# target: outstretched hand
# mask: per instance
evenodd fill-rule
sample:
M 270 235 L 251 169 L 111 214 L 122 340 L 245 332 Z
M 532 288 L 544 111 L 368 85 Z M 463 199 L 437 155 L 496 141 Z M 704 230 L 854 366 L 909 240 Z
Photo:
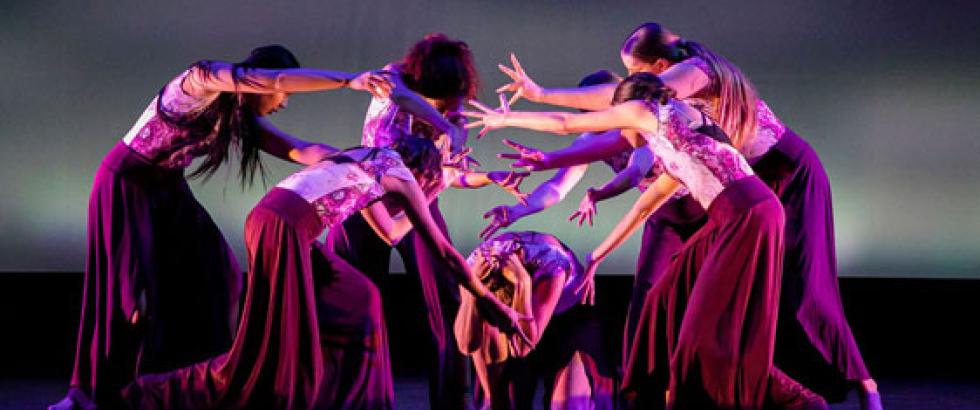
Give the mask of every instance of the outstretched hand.
M 571 214 L 568 220 L 572 221 L 578 218 L 577 224 L 581 227 L 583 223 L 587 221 L 589 226 L 593 226 L 594 220 L 594 216 L 597 212 L 596 202 L 594 198 L 595 189 L 589 188 L 586 192 L 581 201 L 577 210 Z
M 539 149 L 528 146 L 506 139 L 500 141 L 517 152 L 515 153 L 502 153 L 498 154 L 498 158 L 515 160 L 510 167 L 521 168 L 525 168 L 531 171 L 539 171 L 547 168 L 547 155 Z
M 509 226 L 514 222 L 511 218 L 511 212 L 509 206 L 502 205 L 493 208 L 485 213 L 483 216 L 484 219 L 489 219 L 487 226 L 483 228 L 479 234 L 480 239 L 486 240 L 493 236 L 498 231 Z
M 526 98 L 531 101 L 539 101 L 543 94 L 543 90 L 525 71 L 515 55 L 511 53 L 510 58 L 512 67 L 508 67 L 502 64 L 498 64 L 498 69 L 510 78 L 513 81 L 500 87 L 495 91 L 498 93 L 510 92 L 514 93 L 509 102 L 511 105 L 522 97 Z
M 476 100 L 469 100 L 468 103 L 480 111 L 462 111 L 462 115 L 476 119 L 464 125 L 466 129 L 474 128 L 482 126 L 484 128 L 477 134 L 477 139 L 481 138 L 490 131 L 505 127 L 504 123 L 506 116 L 510 111 L 510 105 L 503 93 L 498 94 L 499 101 L 499 105 L 497 109 L 493 109 Z
M 487 174 L 487 177 L 494 183 L 499 186 L 505 191 L 515 196 L 522 205 L 527 205 L 527 200 L 528 194 L 520 192 L 520 185 L 526 177 L 530 175 L 530 172 L 505 171 L 492 171 Z
M 389 97 L 394 84 L 385 76 L 390 74 L 390 72 L 379 70 L 367 71 L 361 73 L 349 81 L 348 87 L 354 90 L 365 91 L 369 92 L 374 96 L 380 98 L 385 98 Z

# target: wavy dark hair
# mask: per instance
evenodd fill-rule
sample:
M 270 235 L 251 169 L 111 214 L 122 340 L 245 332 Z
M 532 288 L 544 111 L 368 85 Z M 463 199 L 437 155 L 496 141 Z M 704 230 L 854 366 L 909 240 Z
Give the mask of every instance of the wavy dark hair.
M 443 111 L 454 110 L 462 101 L 476 97 L 480 83 L 471 52 L 466 42 L 452 39 L 441 33 L 433 33 L 427 35 L 421 40 L 414 44 L 398 64 L 402 79 L 409 88 L 428 98 L 445 101 L 446 105 L 442 107 Z
M 264 184 L 266 177 L 266 172 L 260 158 L 260 146 L 261 138 L 256 121 L 256 114 L 246 104 L 244 92 L 222 92 L 211 104 L 200 113 L 191 116 L 181 113 L 174 113 L 166 111 L 159 102 L 163 100 L 159 97 L 157 111 L 162 120 L 168 124 L 188 130 L 193 139 L 199 141 L 181 149 L 187 154 L 203 154 L 204 160 L 188 177 L 208 180 L 222 164 L 228 162 L 231 146 L 236 147 L 240 162 L 239 177 L 242 188 L 254 184 L 255 176 L 260 175 Z M 284 69 L 301 67 L 299 61 L 288 49 L 281 45 L 270 45 L 253 49 L 245 60 L 232 64 L 232 79 L 237 84 L 252 84 L 245 76 L 249 69 Z M 189 69 L 194 70 L 206 78 L 214 74 L 213 61 L 201 60 L 191 65 Z
M 732 63 L 699 43 L 678 38 L 674 40 L 662 26 L 650 21 L 635 28 L 623 43 L 622 52 L 647 63 L 654 63 L 662 57 L 673 64 L 694 57 L 700 58 L 707 63 L 713 75 L 718 80 L 708 91 L 711 97 L 717 99 L 713 112 L 708 113 L 722 128 L 726 133 L 732 137 L 736 147 L 741 147 L 746 141 L 754 136 L 756 121 L 756 109 L 757 93 L 748 78 Z
M 391 148 L 399 153 L 405 166 L 412 171 L 419 183 L 420 187 L 424 188 L 432 184 L 442 182 L 442 155 L 432 140 L 416 135 L 412 135 L 397 139 Z

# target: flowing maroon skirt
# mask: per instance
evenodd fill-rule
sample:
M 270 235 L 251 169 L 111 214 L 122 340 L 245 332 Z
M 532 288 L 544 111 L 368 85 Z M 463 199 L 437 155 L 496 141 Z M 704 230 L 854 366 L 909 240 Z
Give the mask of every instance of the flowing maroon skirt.
M 624 390 L 638 408 L 662 408 L 665 390 L 669 387 L 675 409 L 760 409 L 765 401 L 774 348 L 783 252 L 784 212 L 777 198 L 757 177 L 749 177 L 733 183 L 716 198 L 708 211 L 709 219 L 705 226 L 690 238 L 646 297 L 623 383 Z
M 385 409 L 393 407 L 393 392 L 379 298 L 370 281 L 340 258 L 313 245 L 323 227 L 310 204 L 291 191 L 275 188 L 267 194 L 251 212 L 246 222 L 246 243 L 249 254 L 249 279 L 239 329 L 231 349 L 221 356 L 169 373 L 141 377 L 127 388 L 124 395 L 133 408 L 185 409 L 291 409 L 332 408 Z
M 788 374 L 832 402 L 844 400 L 847 391 L 857 382 L 870 377 L 843 311 L 838 284 L 831 191 L 828 177 L 815 151 L 801 137 L 788 129 L 776 145 L 754 163 L 753 167 L 759 176 L 778 196 L 786 211 L 785 249 L 784 270 L 775 362 Z
M 77 404 L 93 399 L 99 406 L 112 407 L 120 405 L 120 390 L 139 373 L 169 370 L 187 365 L 225 351 L 231 343 L 241 288 L 241 272 L 226 241 L 203 207 L 195 200 L 180 170 L 168 169 L 153 165 L 120 141 L 104 158 L 95 176 L 90 198 L 88 216 L 88 253 L 84 278 L 83 297 L 70 395 Z

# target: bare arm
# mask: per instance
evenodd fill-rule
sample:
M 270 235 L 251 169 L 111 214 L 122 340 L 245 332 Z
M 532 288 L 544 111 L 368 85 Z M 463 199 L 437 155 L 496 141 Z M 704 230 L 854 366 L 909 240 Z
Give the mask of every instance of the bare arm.
M 518 153 L 506 153 L 498 154 L 499 157 L 516 160 L 511 167 L 526 167 L 531 170 L 536 171 L 586 164 L 608 158 L 621 152 L 633 146 L 641 146 L 647 144 L 643 138 L 635 138 L 631 141 L 621 135 L 620 130 L 612 130 L 597 135 L 584 141 L 577 141 L 568 147 L 549 152 L 543 152 L 537 149 L 507 140 L 503 140 L 504 144 L 514 149 Z
M 256 117 L 262 137 L 260 148 L 266 152 L 281 159 L 307 165 L 315 164 L 327 156 L 339 152 L 337 148 L 324 144 L 306 141 L 292 136 L 276 127 L 266 117 Z
M 513 67 L 498 65 L 498 69 L 511 78 L 512 82 L 496 89 L 498 93 L 505 92 L 514 92 L 512 102 L 523 96 L 529 100 L 534 102 L 593 111 L 608 108 L 611 103 L 617 84 L 604 84 L 592 86 L 575 88 L 545 89 L 539 86 L 525 71 L 515 55 L 511 54 L 510 59 Z
M 460 304 L 454 324 L 454 332 L 459 350 L 466 355 L 470 355 L 480 349 L 484 336 L 483 327 L 483 322 L 476 307 L 476 302 L 473 296 L 468 292 L 460 292 Z M 474 271 L 485 271 L 488 267 L 480 257 L 479 263 L 472 267 Z
M 476 119 L 465 126 L 469 128 L 483 126 L 487 130 L 509 127 L 522 128 L 562 135 L 583 132 L 596 132 L 623 128 L 638 129 L 653 133 L 659 125 L 656 119 L 642 101 L 629 101 L 600 111 L 580 113 L 562 112 L 526 112 L 493 110 L 475 101 L 470 101 L 480 112 L 467 111 L 463 114 Z
M 621 245 L 647 220 L 652 213 L 671 197 L 681 185 L 678 181 L 667 175 L 661 175 L 654 182 L 649 189 L 642 194 L 623 218 L 603 241 L 590 255 L 590 260 L 596 263 L 600 262 Z
M 627 166 L 609 181 L 601 187 L 592 191 L 592 199 L 597 202 L 617 196 L 637 186 L 649 172 L 654 163 L 654 155 L 650 146 L 643 146 L 634 150 L 630 156 Z
M 573 88 L 562 88 L 542 89 L 540 94 L 535 99 L 527 98 L 535 102 L 553 105 L 593 111 L 601 110 L 610 107 L 617 84 L 602 84 L 593 86 Z
M 691 63 L 681 62 L 670 67 L 658 76 L 664 83 L 668 87 L 676 91 L 676 98 L 682 99 L 697 94 L 711 85 L 711 79 L 697 66 Z
M 565 274 L 540 277 L 536 282 L 533 282 L 521 263 L 510 263 L 508 268 L 518 272 L 520 290 L 514 294 L 518 299 L 516 309 L 519 313 L 533 314 L 534 320 L 521 325 L 530 340 L 526 341 L 511 337 L 511 343 L 516 357 L 523 357 L 531 352 L 539 341 L 553 315 L 554 310 L 560 298 L 565 280 Z
M 388 81 L 373 73 L 352 73 L 305 68 L 277 69 L 260 69 L 256 68 L 238 69 L 240 81 L 235 81 L 232 73 L 233 67 L 231 63 L 212 61 L 204 68 L 199 65 L 193 66 L 182 84 L 182 89 L 190 95 L 205 96 L 220 92 L 269 93 L 287 92 L 286 93 L 330 90 L 348 86 L 354 89 L 371 91 L 374 87 L 382 87 L 386 92 L 392 87 Z
M 382 202 L 378 201 L 361 210 L 361 214 L 377 236 L 390 246 L 394 247 L 413 227 L 409 219 L 402 212 L 392 217 Z
M 492 208 L 483 215 L 484 219 L 490 219 L 489 224 L 478 234 L 484 239 L 489 238 L 499 230 L 512 224 L 523 217 L 540 212 L 560 202 L 581 179 L 587 170 L 588 165 L 578 165 L 573 167 L 562 168 L 551 178 L 538 186 L 526 198 L 526 203 L 519 203 L 512 205 L 503 205 Z

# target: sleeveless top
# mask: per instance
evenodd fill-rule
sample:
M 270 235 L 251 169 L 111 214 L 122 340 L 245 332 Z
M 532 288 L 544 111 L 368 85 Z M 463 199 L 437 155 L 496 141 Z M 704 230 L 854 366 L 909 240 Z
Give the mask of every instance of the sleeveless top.
M 278 183 L 276 187 L 290 190 L 299 195 L 313 206 L 324 227 L 328 228 L 339 224 L 352 214 L 361 210 L 380 198 L 385 192 L 380 182 L 382 176 L 390 176 L 406 181 L 415 181 L 411 172 L 403 163 L 399 154 L 391 149 L 380 148 L 372 150 L 362 161 L 354 161 L 341 153 L 293 174 Z
M 657 116 L 659 124 L 658 131 L 654 133 L 643 133 L 654 152 L 661 171 L 681 182 L 704 209 L 708 209 L 713 200 L 731 183 L 755 174 L 746 160 L 734 147 L 724 141 L 720 141 L 705 133 L 690 129 L 688 122 L 671 104 L 661 106 L 655 103 L 648 103 L 647 107 Z
M 183 169 L 188 167 L 196 157 L 206 154 L 216 135 L 219 124 L 219 116 L 213 113 L 207 114 L 206 110 L 221 93 L 205 97 L 192 96 L 183 91 L 181 84 L 190 72 L 186 70 L 171 81 L 153 98 L 138 120 L 124 137 L 123 142 L 136 152 L 154 164 L 171 169 Z M 188 126 L 178 126 L 165 122 L 161 115 L 184 120 L 196 120 L 199 115 L 212 115 L 210 121 L 200 119 L 203 124 L 215 124 L 207 129 L 195 130 Z

